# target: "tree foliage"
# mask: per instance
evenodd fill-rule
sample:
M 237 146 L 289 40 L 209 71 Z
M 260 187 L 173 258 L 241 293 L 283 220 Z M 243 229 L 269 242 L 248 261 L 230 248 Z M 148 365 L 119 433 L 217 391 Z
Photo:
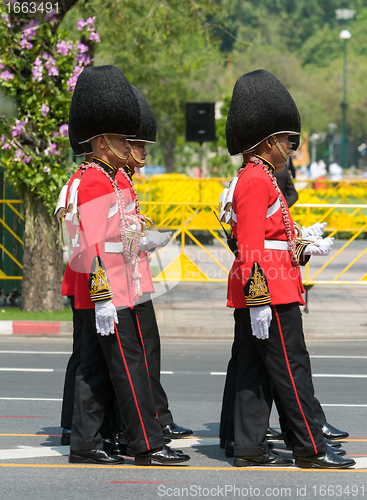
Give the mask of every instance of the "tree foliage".
M 96 21 L 101 37 L 101 44 L 98 48 L 97 62 L 114 64 L 120 68 L 132 84 L 138 87 L 151 105 L 158 122 L 158 138 L 161 151 L 169 163 L 178 136 L 184 134 L 184 104 L 197 97 L 190 87 L 190 80 L 195 80 L 198 71 L 209 62 L 215 52 L 216 44 L 213 38 L 211 26 L 207 19 L 209 13 L 215 13 L 218 7 L 213 0 L 204 0 L 200 2 L 176 0 L 141 0 L 137 2 L 130 0 L 89 0 L 86 4 L 79 3 L 78 8 L 71 12 L 64 21 L 65 25 L 71 24 L 79 14 L 96 14 Z
M 12 23 L 3 10 L 0 22 L 0 84 L 7 97 L 14 99 L 17 107 L 17 117 L 3 117 L 0 123 L 0 165 L 4 167 L 9 181 L 23 192 L 27 191 L 43 202 L 49 213 L 52 214 L 58 194 L 68 175 L 71 166 L 68 136 L 68 111 L 72 93 L 77 77 L 86 65 L 90 63 L 87 46 L 81 43 L 72 43 L 65 40 L 68 32 L 54 30 L 55 21 L 41 24 L 34 20 L 24 25 L 20 31 L 14 30 Z M 88 37 L 96 31 L 93 27 L 94 22 L 92 18 L 82 29 L 82 34 Z M 4 9 L 3 3 L 0 9 Z

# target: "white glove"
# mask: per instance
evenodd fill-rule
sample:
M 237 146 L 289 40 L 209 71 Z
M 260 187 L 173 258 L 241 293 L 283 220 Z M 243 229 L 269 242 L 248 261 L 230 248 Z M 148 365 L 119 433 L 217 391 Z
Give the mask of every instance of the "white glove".
M 101 334 L 101 336 L 107 336 L 114 333 L 114 323 L 118 323 L 117 311 L 111 299 L 101 301 L 97 301 L 95 304 L 95 313 L 96 325 L 97 333 Z
M 304 251 L 304 255 L 311 255 L 315 256 L 319 255 L 328 256 L 332 248 L 334 240 L 334 238 L 330 238 L 328 237 L 326 238 L 321 238 L 317 239 L 314 243 L 307 245 L 307 246 Z
M 146 231 L 145 236 L 140 238 L 140 248 L 142 251 L 146 251 L 150 252 L 154 250 L 158 247 L 162 247 L 166 246 L 171 238 L 172 232 Z
M 302 239 L 314 239 L 321 238 L 324 232 L 324 230 L 327 224 L 326 222 L 320 223 L 318 222 L 308 227 L 306 227 L 302 226 Z
M 272 317 L 272 311 L 269 305 L 263 306 L 250 307 L 250 316 L 251 320 L 252 334 L 259 339 L 265 340 L 265 339 L 269 338 L 269 329 Z

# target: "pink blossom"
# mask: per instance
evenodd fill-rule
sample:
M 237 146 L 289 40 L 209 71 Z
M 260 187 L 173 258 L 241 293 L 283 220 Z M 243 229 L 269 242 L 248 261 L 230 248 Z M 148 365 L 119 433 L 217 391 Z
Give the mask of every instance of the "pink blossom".
M 4 69 L 5 66 L 2 64 L 0 64 L 0 70 Z
M 25 156 L 21 161 L 21 163 L 29 163 L 31 160 L 32 159 L 28 156 Z
M 68 79 L 67 82 L 66 81 L 68 87 L 67 87 L 69 91 L 73 91 L 75 87 L 77 80 L 81 72 L 82 72 L 84 68 L 85 67 L 77 65 L 79 66 L 75 66 L 73 74 L 73 76 Z
M 48 75 L 51 76 L 57 76 L 59 75 L 59 71 L 57 67 L 56 66 L 52 66 L 48 72 Z
M 14 159 L 19 160 L 23 157 L 25 156 L 23 151 L 22 150 L 18 148 L 15 153 L 14 158 Z
M 53 135 L 54 138 L 58 138 L 59 136 L 59 132 L 54 132 Z
M 40 109 L 41 113 L 43 117 L 46 117 L 48 113 L 50 110 L 50 109 L 46 104 L 42 104 L 41 108 Z
M 89 17 L 86 21 L 86 25 L 88 25 L 88 27 L 92 27 L 94 25 L 95 19 L 90 17 L 90 19 Z
M 28 123 L 28 119 L 27 119 L 20 121 L 21 120 L 16 120 L 16 125 L 12 127 L 12 136 L 14 137 L 18 136 L 23 132 L 24 126 Z
M 40 57 L 36 57 L 38 58 L 34 61 L 33 70 L 32 68 L 33 80 L 40 82 L 41 82 L 43 78 L 43 70 L 42 61 Z
M 66 137 L 68 134 L 68 124 L 64 124 L 59 127 L 59 131 L 62 138 Z
M 91 41 L 97 41 L 95 42 L 100 43 L 101 39 L 100 41 L 100 37 L 98 33 L 99 32 L 92 32 L 91 34 L 90 32 L 89 39 Z
M 75 58 L 76 61 L 80 64 L 84 66 L 86 66 L 90 64 L 91 63 L 91 59 L 88 55 L 83 53 L 84 54 L 77 55 Z
M 68 56 L 69 53 L 72 48 L 72 44 L 64 41 L 60 41 L 62 42 L 57 43 L 57 53 L 61 53 L 64 56 Z
M 7 150 L 11 149 L 10 148 L 10 145 L 8 143 L 4 143 L 2 147 L 2 149 Z
M 43 168 L 43 172 L 48 173 L 46 174 L 50 174 L 51 170 L 49 166 L 48 168 L 47 166 Z
M 1 73 L 0 74 L 0 79 L 4 80 L 5 82 L 10 80 L 14 78 L 14 75 L 7 70 Z
M 79 19 L 77 23 L 77 29 L 80 31 L 82 31 L 86 25 L 87 24 L 83 19 Z
M 57 144 L 55 143 L 51 143 L 51 146 L 45 149 L 44 152 L 45 155 L 48 156 L 52 155 L 53 156 L 57 154 L 58 154 L 57 148 Z M 46 166 L 45 168 L 47 168 Z
M 82 54 L 88 51 L 89 50 L 88 46 L 80 42 L 78 42 L 78 46 L 77 44 L 78 49 L 80 52 Z

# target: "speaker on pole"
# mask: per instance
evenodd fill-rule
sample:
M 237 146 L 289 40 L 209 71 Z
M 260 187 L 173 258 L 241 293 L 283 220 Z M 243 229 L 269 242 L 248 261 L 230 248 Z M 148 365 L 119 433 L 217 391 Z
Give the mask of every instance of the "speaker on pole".
M 215 103 L 205 102 L 203 103 L 186 103 L 185 117 L 186 119 L 186 141 L 190 141 L 202 143 L 205 142 L 216 142 L 215 121 Z

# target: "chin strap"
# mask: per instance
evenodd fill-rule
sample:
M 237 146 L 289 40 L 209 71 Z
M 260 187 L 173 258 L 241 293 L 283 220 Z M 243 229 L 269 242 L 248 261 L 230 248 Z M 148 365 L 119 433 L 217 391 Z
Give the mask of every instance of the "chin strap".
M 272 135 L 271 138 L 273 139 L 276 146 L 284 158 L 287 160 L 289 159 L 290 155 L 287 155 L 281 146 L 281 145 L 278 140 L 276 135 Z
M 103 135 L 103 137 L 106 143 L 109 148 L 119 159 L 126 160 L 128 159 L 128 156 L 125 156 L 118 152 L 111 143 L 107 135 Z
M 133 149 L 132 147 L 130 154 L 135 161 L 140 165 L 144 165 L 145 163 L 145 158 L 144 160 L 138 159 L 133 150 Z

